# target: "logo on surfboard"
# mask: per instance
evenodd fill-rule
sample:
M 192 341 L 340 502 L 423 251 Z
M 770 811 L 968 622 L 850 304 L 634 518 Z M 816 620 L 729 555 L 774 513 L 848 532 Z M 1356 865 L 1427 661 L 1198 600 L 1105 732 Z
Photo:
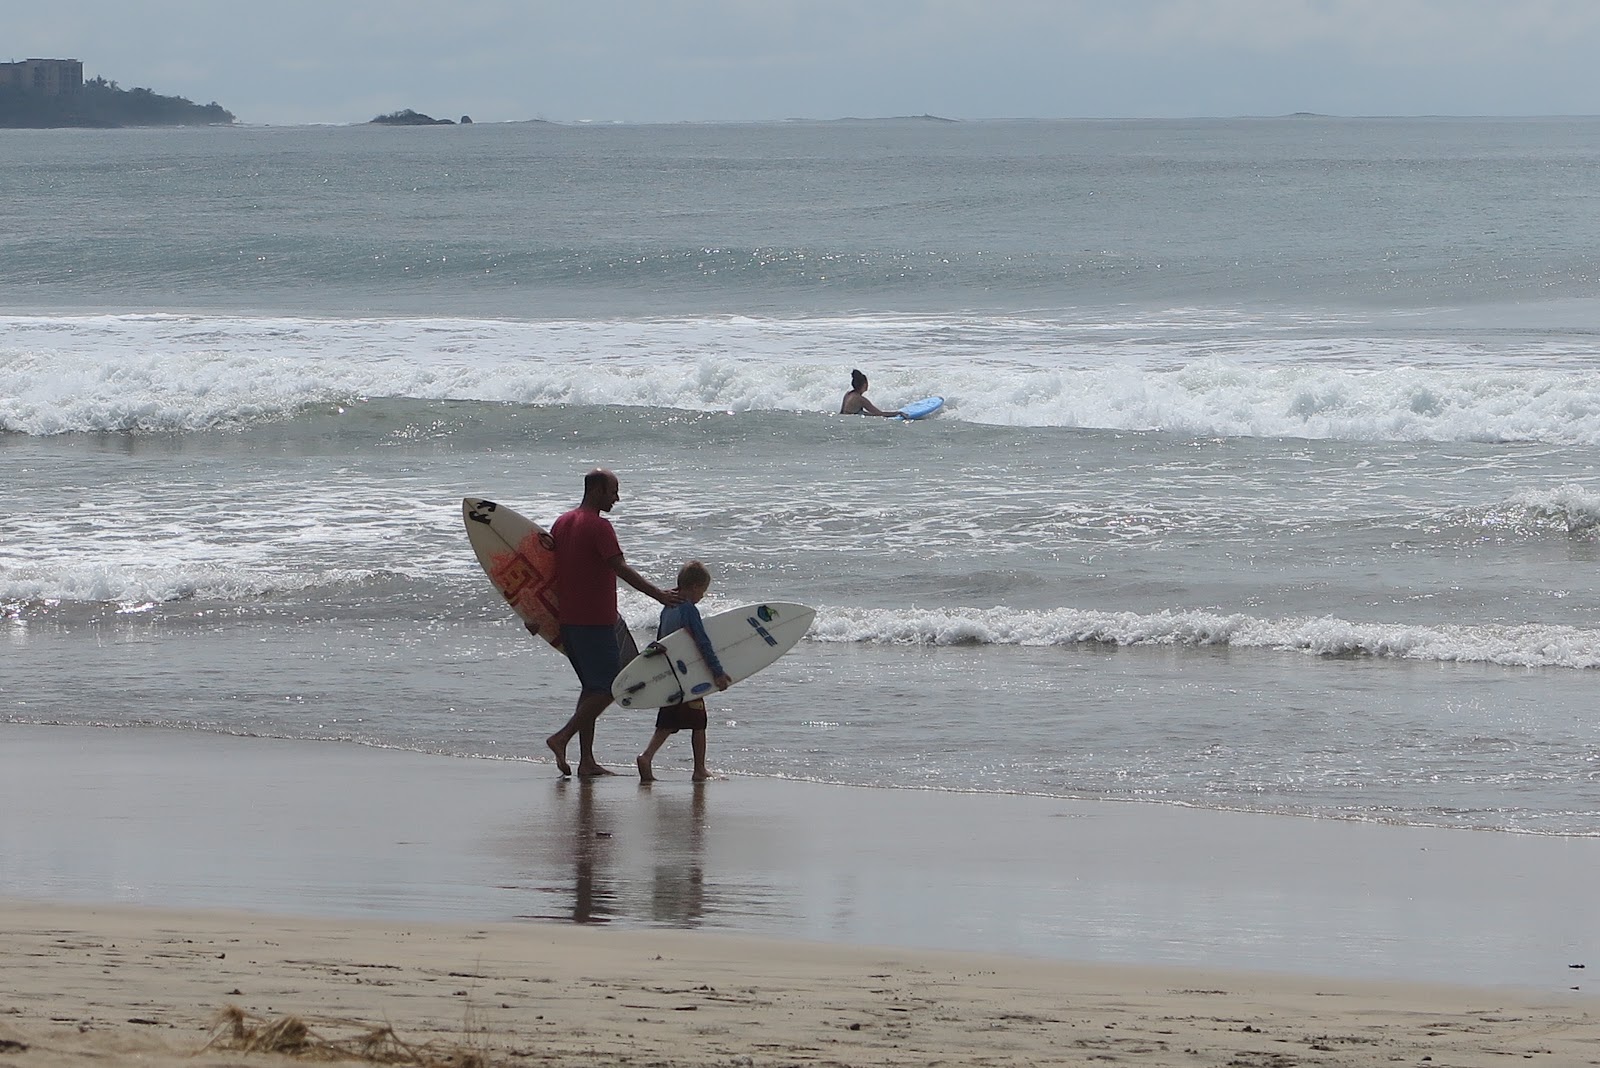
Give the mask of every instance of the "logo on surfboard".
M 769 646 L 778 646 L 778 641 L 767 630 L 756 616 L 748 616 L 747 622 L 766 642 Z M 758 610 L 758 615 L 766 611 L 765 606 Z

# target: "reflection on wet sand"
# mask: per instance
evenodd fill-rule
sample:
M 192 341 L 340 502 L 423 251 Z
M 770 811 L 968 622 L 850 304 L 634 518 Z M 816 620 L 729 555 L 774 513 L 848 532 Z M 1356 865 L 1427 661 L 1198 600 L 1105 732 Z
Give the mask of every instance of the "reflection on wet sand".
M 652 874 L 651 918 L 658 924 L 690 928 L 698 926 L 705 910 L 704 847 L 706 808 L 706 783 L 693 783 L 688 797 L 673 792 L 655 796 L 650 784 L 641 784 L 639 791 L 642 800 L 649 799 L 654 819 L 656 848 Z
M 714 891 L 708 888 L 706 854 L 709 814 L 706 783 L 628 789 L 625 783 L 609 780 L 562 780 L 556 784 L 554 801 L 543 818 L 518 830 L 514 861 L 521 870 L 515 880 L 539 895 L 543 906 L 522 914 L 522 918 L 567 920 L 582 924 L 603 924 L 618 920 L 690 928 L 701 925 Z M 570 881 L 555 884 L 552 878 L 557 871 L 571 871 Z M 726 895 L 734 900 L 767 895 L 761 892 Z M 748 900 L 731 911 L 748 912 Z
M 609 922 L 614 912 L 613 894 L 604 882 L 604 875 L 608 865 L 608 853 L 613 835 L 603 806 L 597 806 L 592 781 L 580 780 L 570 792 L 575 793 L 570 843 L 574 871 L 571 915 L 574 922 L 582 924 Z M 559 788 L 562 793 L 569 792 L 570 783 L 563 779 Z

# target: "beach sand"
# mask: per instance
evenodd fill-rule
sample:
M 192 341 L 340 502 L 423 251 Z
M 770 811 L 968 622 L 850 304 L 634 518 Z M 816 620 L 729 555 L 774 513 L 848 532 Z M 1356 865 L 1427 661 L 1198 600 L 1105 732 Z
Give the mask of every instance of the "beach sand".
M 228 1005 L 264 1022 L 295 1016 L 332 1041 L 388 1025 L 408 1044 L 484 1053 L 500 1064 L 828 1064 L 1485 1065 L 1526 1058 L 1557 1065 L 1600 1064 L 1599 1003 L 1585 981 L 1600 943 L 1600 841 L 1379 826 L 1134 804 L 843 787 L 735 777 L 695 787 L 671 760 L 649 788 L 626 778 L 563 784 L 547 764 L 447 758 L 354 745 L 226 737 L 205 732 L 0 725 L 0 1066 L 178 1061 L 203 1047 Z M 190 1064 L 240 1064 L 264 1057 L 214 1049 Z
M 751 939 L 696 932 L 611 930 L 547 924 L 445 924 L 293 919 L 232 913 L 11 903 L 0 908 L 0 1064 L 25 1068 L 102 1063 L 232 1065 L 281 1059 L 206 1048 L 221 1009 L 233 1005 L 265 1024 L 293 1016 L 324 1042 L 348 1041 L 371 1027 L 391 1028 L 400 1041 L 440 1062 L 557 1065 L 975 1065 L 1092 1064 L 1282 1066 L 1299 1065 L 1500 1065 L 1525 1060 L 1561 1066 L 1600 1063 L 1600 1003 L 1576 995 L 1536 997 L 1483 990 L 1051 962 L 1015 958 Z

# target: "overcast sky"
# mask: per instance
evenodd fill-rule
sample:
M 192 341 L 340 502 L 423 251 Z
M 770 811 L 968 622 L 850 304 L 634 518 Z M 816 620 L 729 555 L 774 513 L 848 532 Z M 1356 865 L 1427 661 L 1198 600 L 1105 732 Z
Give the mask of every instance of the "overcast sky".
M 1006 117 L 1164 117 L 1274 115 L 1300 111 L 1345 115 L 1600 115 L 1600 0 L 451 0 L 64 0 L 11 5 L 0 31 L 7 58 L 81 58 L 86 74 L 227 107 L 246 123 L 360 122 L 406 106 L 440 117 L 656 122 L 936 115 L 967 119 Z

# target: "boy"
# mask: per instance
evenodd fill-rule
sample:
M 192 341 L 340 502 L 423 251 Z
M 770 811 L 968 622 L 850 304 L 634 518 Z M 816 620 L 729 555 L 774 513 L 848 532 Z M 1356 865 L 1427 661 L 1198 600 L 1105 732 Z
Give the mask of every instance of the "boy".
M 697 604 L 709 590 L 711 579 L 708 569 L 695 559 L 681 567 L 677 577 L 677 592 L 682 600 L 663 609 L 658 627 L 657 641 L 682 628 L 688 628 L 713 676 L 718 690 L 724 690 L 733 682 L 723 669 L 704 629 Z M 690 730 L 694 763 L 693 782 L 703 782 L 710 778 L 705 762 L 707 711 L 702 698 L 660 708 L 654 733 L 644 753 L 636 759 L 641 782 L 653 782 L 652 758 L 670 735 L 682 729 Z

